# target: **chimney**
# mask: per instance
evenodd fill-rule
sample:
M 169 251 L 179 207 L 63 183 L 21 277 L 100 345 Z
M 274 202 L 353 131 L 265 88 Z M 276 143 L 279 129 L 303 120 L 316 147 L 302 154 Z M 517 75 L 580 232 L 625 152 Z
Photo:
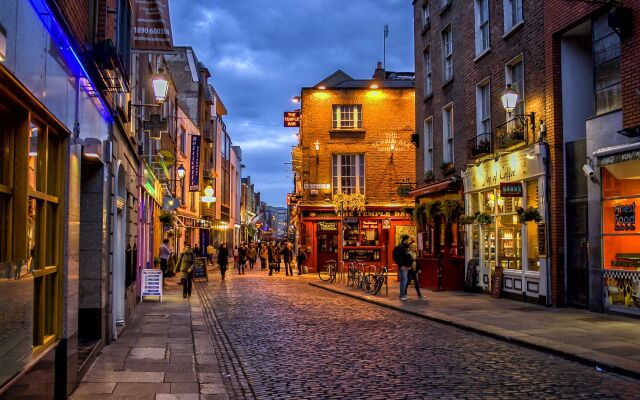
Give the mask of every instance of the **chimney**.
M 382 66 L 382 62 L 377 62 L 377 66 L 372 78 L 374 80 L 384 80 L 386 76 L 385 70 L 384 70 Z

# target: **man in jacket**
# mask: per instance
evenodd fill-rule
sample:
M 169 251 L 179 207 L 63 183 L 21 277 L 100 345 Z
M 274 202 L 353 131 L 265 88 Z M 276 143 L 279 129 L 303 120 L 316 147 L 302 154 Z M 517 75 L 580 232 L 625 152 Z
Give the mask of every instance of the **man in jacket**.
M 412 260 L 409 253 L 410 247 L 409 236 L 404 234 L 401 238 L 401 243 L 395 247 L 392 254 L 394 261 L 398 267 L 398 273 L 400 280 L 400 295 L 399 299 L 403 301 L 409 300 L 406 293 L 408 284 L 408 269 L 410 268 Z
M 190 245 L 186 242 L 183 251 L 180 255 L 177 265 L 179 270 L 181 274 L 181 278 L 183 285 L 183 299 L 191 296 L 192 289 L 193 275 L 193 268 L 195 261 L 195 255 L 192 250 Z
M 218 254 L 217 261 L 219 265 L 222 281 L 224 281 L 228 263 L 229 251 L 228 253 L 227 245 L 226 243 L 222 243 L 219 248 L 218 250 Z

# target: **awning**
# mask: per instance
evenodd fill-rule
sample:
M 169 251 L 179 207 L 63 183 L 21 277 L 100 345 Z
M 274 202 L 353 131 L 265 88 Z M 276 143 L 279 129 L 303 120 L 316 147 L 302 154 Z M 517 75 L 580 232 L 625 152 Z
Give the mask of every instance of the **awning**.
M 450 179 L 445 181 L 440 182 L 416 189 L 412 191 L 407 194 L 411 197 L 421 197 L 430 194 L 442 192 L 455 192 L 459 191 L 461 184 L 461 180 Z
M 611 146 L 594 151 L 592 155 L 597 158 L 597 165 L 605 168 L 617 179 L 640 179 L 640 142 L 631 143 Z

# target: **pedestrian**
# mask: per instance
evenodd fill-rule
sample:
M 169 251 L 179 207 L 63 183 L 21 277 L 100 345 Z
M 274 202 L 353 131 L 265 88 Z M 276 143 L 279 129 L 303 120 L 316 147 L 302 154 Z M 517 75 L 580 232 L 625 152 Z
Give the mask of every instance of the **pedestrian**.
M 276 253 L 276 246 L 274 242 L 273 241 L 269 244 L 268 249 L 268 258 L 269 276 L 273 275 L 273 271 L 276 267 L 277 254 Z
M 222 243 L 219 247 L 218 251 L 217 262 L 219 265 L 222 281 L 226 280 L 225 279 L 225 276 L 228 264 L 228 259 L 229 255 L 226 243 Z
M 279 273 L 281 268 L 282 257 L 283 251 L 282 247 L 282 243 L 277 243 L 275 249 L 276 263 L 276 272 Z
M 300 246 L 297 257 L 297 261 L 298 275 L 302 275 L 303 264 L 304 262 L 307 258 L 305 251 L 303 250 L 303 246 Z
M 237 270 L 238 266 L 238 258 L 239 254 L 238 250 L 238 246 L 234 246 L 233 253 L 234 266 Z
M 396 245 L 392 253 L 394 262 L 395 262 L 398 268 L 398 273 L 400 280 L 400 295 L 399 299 L 402 301 L 408 300 L 406 293 L 408 278 L 408 270 L 411 264 L 411 259 L 409 253 L 409 235 L 402 235 L 400 244 Z
M 268 265 L 268 248 L 266 244 L 267 243 L 261 242 L 260 245 L 260 249 L 259 254 L 261 266 L 261 270 L 266 270 Z
M 408 287 L 412 281 L 414 282 L 416 291 L 419 298 L 425 297 L 421 293 L 419 282 L 419 275 L 421 271 L 418 266 L 416 261 L 417 257 L 417 246 L 412 239 L 410 246 L 408 254 L 411 259 L 411 264 L 409 270 L 408 268 L 407 286 L 405 289 L 405 295 L 408 291 Z
M 210 243 L 206 248 L 207 255 L 208 261 L 211 265 L 212 264 L 214 263 L 214 259 L 213 259 L 215 251 L 215 250 L 214 246 Z
M 287 242 L 285 242 L 282 250 L 283 254 L 284 264 L 286 276 L 293 276 L 293 274 L 291 264 L 293 260 L 294 256 L 291 243 Z
M 195 255 L 192 250 L 190 245 L 187 243 L 185 243 L 183 251 L 180 255 L 177 265 L 179 270 L 181 274 L 181 279 L 183 286 L 183 299 L 191 296 L 193 280 L 193 270 L 195 259 Z
M 254 243 L 251 243 L 248 250 L 247 255 L 249 263 L 250 269 L 251 270 L 253 270 L 256 260 L 257 256 L 257 252 L 256 247 Z
M 193 249 L 193 250 L 195 257 L 201 257 L 201 251 L 198 244 L 196 243 Z
M 164 280 L 168 270 L 169 260 L 171 254 L 171 250 L 169 247 L 169 239 L 164 239 L 162 244 L 160 247 L 159 252 L 160 264 L 160 268 L 162 272 L 163 286 L 167 285 Z
M 238 249 L 238 270 L 239 274 L 244 275 L 245 273 L 245 268 L 247 261 L 247 250 L 246 243 L 242 243 Z

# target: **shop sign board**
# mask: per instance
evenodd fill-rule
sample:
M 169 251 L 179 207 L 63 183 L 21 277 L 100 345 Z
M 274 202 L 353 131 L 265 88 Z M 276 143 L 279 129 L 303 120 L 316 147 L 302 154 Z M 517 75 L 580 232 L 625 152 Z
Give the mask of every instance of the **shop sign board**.
M 391 221 L 388 219 L 386 219 L 382 221 L 382 228 L 385 229 L 390 229 L 391 227 Z
M 196 257 L 193 267 L 193 278 L 195 279 L 200 278 L 204 278 L 208 281 L 208 278 L 206 266 L 206 260 L 208 260 L 204 257 L 198 257 L 197 259 Z
M 291 111 L 293 112 L 284 112 L 284 127 L 300 127 L 300 112 L 296 111 Z
M 337 231 L 338 229 L 338 222 L 336 221 L 319 221 L 317 224 L 318 230 L 325 231 Z
M 491 282 L 491 297 L 496 298 L 500 298 L 502 289 L 503 275 L 503 267 L 495 267 Z
M 545 174 L 544 157 L 544 148 L 537 144 L 535 148 L 535 156 L 531 157 L 532 148 L 519 151 L 500 157 L 498 161 L 492 160 L 485 162 L 478 166 L 471 167 L 466 171 L 462 173 L 465 193 L 497 186 L 502 183 L 515 182 Z
M 133 32 L 132 48 L 139 50 L 151 50 L 162 51 L 173 50 L 173 46 L 169 8 L 169 0 L 134 0 L 132 10 L 132 34 Z
M 501 182 L 500 185 L 500 191 L 501 197 L 523 197 L 523 187 L 521 182 Z
M 307 190 L 313 189 L 318 190 L 326 190 L 331 189 L 331 185 L 328 183 L 321 183 L 323 184 L 315 183 L 310 183 L 308 184 L 304 184 L 304 189 Z
M 635 160 L 640 160 L 640 150 L 634 150 L 630 151 L 608 156 L 604 157 L 598 159 L 598 166 L 604 166 L 623 162 Z
M 631 203 L 623 204 L 614 206 L 614 231 L 636 231 L 636 224 L 635 226 L 636 219 L 636 206 L 635 201 Z
M 378 221 L 373 220 L 364 220 L 362 223 L 362 228 L 365 229 L 376 229 L 378 226 Z
M 609 271 L 605 270 L 604 275 L 604 282 L 605 296 L 609 305 L 612 306 L 622 307 L 636 311 L 640 310 L 640 273 L 629 271 Z
M 200 159 L 201 137 L 193 135 L 191 138 L 191 147 L 189 173 L 190 177 L 189 182 L 189 192 L 200 192 Z
M 538 242 L 539 256 L 546 256 L 546 225 L 543 223 L 538 223 L 537 227 L 538 233 Z
M 162 287 L 163 289 L 162 280 L 162 271 L 157 269 L 143 269 L 142 274 L 141 301 L 144 300 L 144 297 L 151 296 L 159 296 L 161 303 L 162 301 Z

